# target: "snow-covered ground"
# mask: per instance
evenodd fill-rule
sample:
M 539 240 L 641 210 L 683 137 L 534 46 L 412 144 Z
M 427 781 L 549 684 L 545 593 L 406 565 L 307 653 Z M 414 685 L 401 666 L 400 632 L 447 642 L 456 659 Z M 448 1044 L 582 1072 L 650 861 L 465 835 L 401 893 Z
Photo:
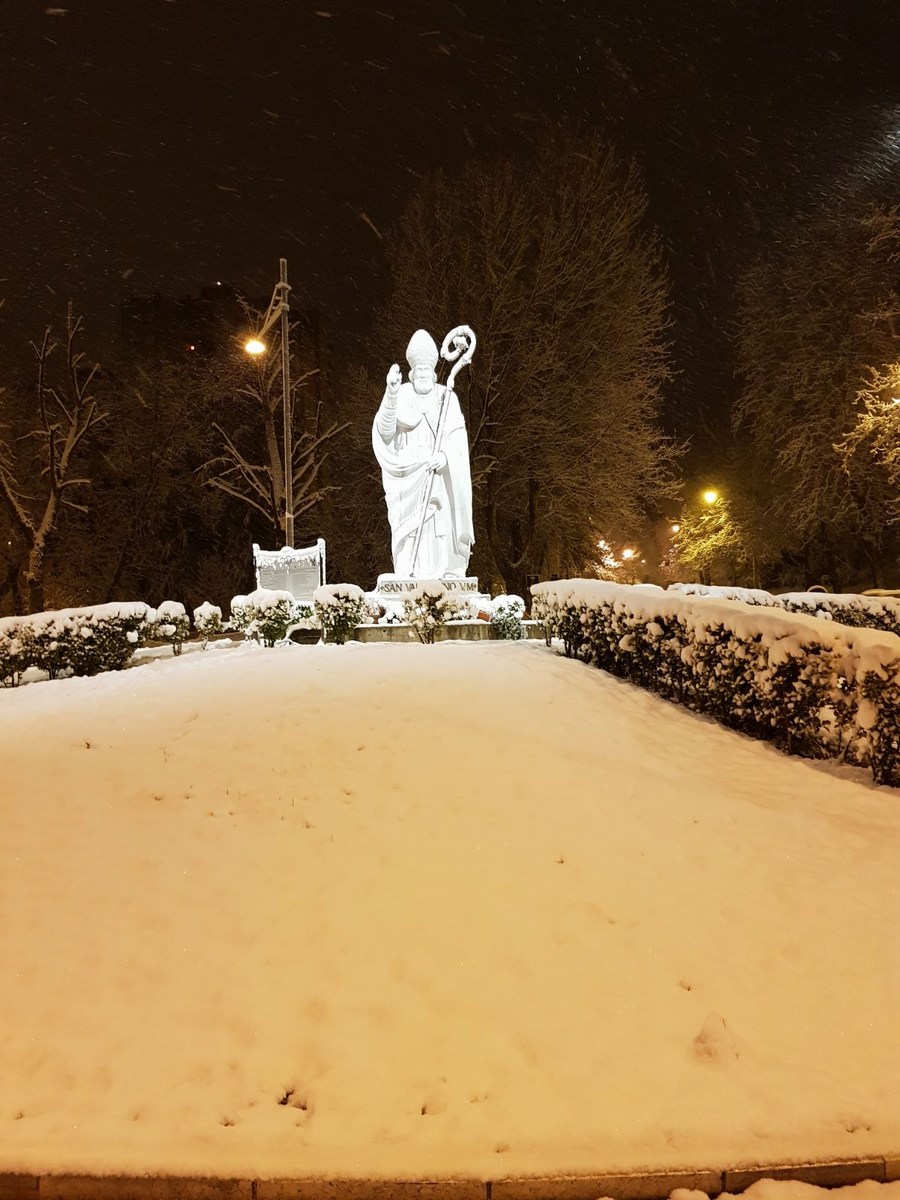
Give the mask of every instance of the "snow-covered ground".
M 225 645 L 94 678 L 41 682 L 0 693 L 0 1171 L 159 1172 L 266 1177 L 333 1173 L 405 1177 L 602 1172 L 900 1154 L 900 793 L 872 785 L 865 772 L 786 758 L 535 643 L 263 648 Z
M 762 1179 L 740 1194 L 747 1200 L 900 1200 L 900 1181 L 882 1183 L 866 1180 L 854 1185 L 834 1188 L 823 1188 L 792 1180 Z M 706 1193 L 685 1189 L 677 1189 L 671 1195 L 671 1200 L 707 1200 Z M 719 1200 L 726 1200 L 730 1193 L 722 1193 Z

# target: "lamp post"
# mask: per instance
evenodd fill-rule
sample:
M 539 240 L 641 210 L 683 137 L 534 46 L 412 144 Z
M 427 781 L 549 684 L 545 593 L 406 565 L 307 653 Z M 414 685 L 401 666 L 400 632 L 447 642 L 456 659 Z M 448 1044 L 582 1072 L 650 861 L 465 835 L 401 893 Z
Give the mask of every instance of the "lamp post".
M 245 343 L 245 350 L 252 355 L 259 355 L 265 352 L 266 346 L 262 339 L 280 319 L 281 363 L 283 406 L 284 499 L 285 503 L 284 530 L 285 547 L 294 548 L 292 421 L 290 379 L 289 312 L 289 289 L 286 259 L 281 257 L 279 282 L 275 286 L 262 326 L 254 336 Z
M 621 550 L 621 557 L 623 564 L 628 564 L 625 570 L 626 577 L 626 581 L 632 585 L 636 582 L 636 573 L 634 563 L 638 553 L 634 548 L 626 547 Z

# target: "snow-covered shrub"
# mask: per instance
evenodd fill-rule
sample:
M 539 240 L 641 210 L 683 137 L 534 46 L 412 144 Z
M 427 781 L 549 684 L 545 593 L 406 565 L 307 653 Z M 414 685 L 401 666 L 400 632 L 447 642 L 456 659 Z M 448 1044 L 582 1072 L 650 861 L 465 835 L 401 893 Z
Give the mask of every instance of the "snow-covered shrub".
M 54 679 L 71 666 L 71 657 L 72 627 L 64 613 L 50 611 L 36 614 L 26 619 L 28 622 L 23 631 L 27 636 L 27 656 L 31 665 L 45 672 L 49 679 Z
M 668 585 L 668 590 L 678 592 L 685 595 L 702 596 L 719 599 L 728 599 L 765 607 L 782 607 L 779 597 L 761 589 L 757 589 L 675 582 Z
M 122 668 L 142 643 L 155 617 L 155 611 L 144 603 L 111 603 L 90 607 L 44 612 L 28 616 L 9 618 L 0 621 L 0 684 L 15 685 L 26 668 L 34 667 L 45 672 L 52 680 L 66 670 L 78 675 L 92 675 L 102 671 Z
M 64 666 L 77 675 L 92 675 L 102 671 L 122 669 L 144 641 L 155 620 L 155 610 L 142 603 L 114 603 L 40 614 L 35 619 L 39 636 L 49 635 L 52 639 L 48 648 L 56 659 L 52 665 L 42 656 L 33 664 L 49 670 L 53 664 L 56 674 Z
M 292 618 L 285 636 L 293 642 L 301 642 L 310 643 L 321 639 L 321 627 L 315 613 L 313 605 L 307 602 L 294 599 L 292 611 Z
M 316 616 L 325 634 L 326 641 L 338 644 L 344 644 L 356 627 L 365 622 L 366 612 L 366 601 L 362 589 L 352 584 L 320 585 L 315 591 L 313 597 Z
M 285 640 L 293 628 L 315 627 L 311 606 L 297 602 L 290 591 L 260 588 L 245 596 L 241 595 L 232 598 L 230 606 L 231 615 L 230 626 L 249 640 L 255 640 L 268 647 Z
M 525 603 L 521 597 L 514 595 L 500 595 L 492 601 L 490 622 L 495 631 L 498 638 L 509 640 L 518 640 L 524 638 L 525 633 L 522 621 L 525 609 Z
M 768 669 L 762 673 L 764 691 L 768 704 L 768 720 L 775 734 L 774 740 L 790 753 L 797 753 L 809 757 L 825 757 L 829 754 L 828 737 L 829 728 L 823 717 L 834 701 L 841 664 L 838 656 L 824 645 L 813 641 L 804 643 L 801 653 L 797 653 L 791 638 L 783 638 L 768 653 Z
M 206 650 L 210 636 L 224 632 L 225 628 L 223 621 L 221 608 L 208 602 L 204 602 L 193 610 L 193 619 L 194 627 L 202 639 L 202 649 Z
M 877 781 L 900 785 L 900 638 L 888 632 L 846 626 L 834 620 L 787 612 L 782 607 L 696 596 L 672 590 L 654 592 L 591 580 L 572 580 L 535 585 L 532 612 L 544 623 L 546 636 L 562 638 L 566 652 L 689 706 L 751 736 L 771 740 L 789 752 L 812 756 L 830 755 L 870 766 Z
M 838 594 L 814 592 L 771 594 L 763 590 L 701 585 L 697 584 L 672 583 L 667 590 L 687 595 L 717 600 L 734 600 L 753 605 L 772 607 L 832 620 L 852 627 L 877 629 L 900 634 L 900 602 L 897 598 L 852 594 Z
M 562 640 L 566 657 L 579 657 L 582 651 L 591 645 L 585 627 L 588 617 L 588 605 L 581 605 L 576 602 L 560 603 L 554 598 L 537 593 L 533 586 L 532 616 L 543 623 L 546 642 L 549 646 L 553 638 Z
M 321 628 L 312 605 L 308 603 L 295 600 L 293 607 L 293 618 L 287 629 L 286 635 L 291 641 L 308 644 L 321 640 Z
M 293 620 L 295 603 L 293 595 L 286 590 L 258 589 L 246 596 L 247 606 L 252 613 L 252 619 L 247 632 L 268 647 L 273 647 L 275 643 L 284 639 Z
M 175 601 L 164 601 L 159 605 L 154 629 L 154 635 L 158 640 L 171 644 L 174 656 L 181 654 L 184 641 L 190 637 L 190 621 L 183 603 Z
M 9 687 L 17 686 L 24 671 L 30 663 L 30 658 L 28 645 L 30 632 L 26 619 L 14 617 L 0 619 L 0 686 Z
M 110 603 L 82 609 L 68 610 L 71 615 L 71 646 L 72 660 L 69 664 L 76 675 L 90 675 L 107 670 L 122 669 L 150 634 L 156 637 L 156 611 L 143 603 Z
M 246 637 L 250 636 L 248 630 L 253 618 L 252 606 L 248 606 L 247 596 L 237 595 L 230 600 L 230 616 L 228 624 L 230 628 Z
M 433 644 L 438 630 L 458 612 L 458 605 L 454 597 L 440 580 L 423 580 L 411 591 L 404 594 L 403 609 L 405 621 L 413 627 L 420 642 L 424 644 Z
M 302 628 L 319 628 L 318 623 L 315 617 L 314 609 L 311 604 L 295 600 L 293 612 L 293 623 L 295 627 Z
M 900 662 L 894 662 L 886 667 L 866 671 L 861 678 L 858 723 L 868 734 L 869 762 L 875 782 L 900 788 Z
M 878 629 L 900 635 L 900 601 L 890 597 L 874 597 L 855 594 L 807 593 L 787 593 L 776 597 L 786 609 L 836 621 L 852 627 Z

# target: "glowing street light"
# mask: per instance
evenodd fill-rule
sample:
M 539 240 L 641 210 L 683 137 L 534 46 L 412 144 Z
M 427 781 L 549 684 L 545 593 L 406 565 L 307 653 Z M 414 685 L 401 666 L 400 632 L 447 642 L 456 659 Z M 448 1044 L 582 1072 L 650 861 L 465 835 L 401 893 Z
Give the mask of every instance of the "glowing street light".
M 715 504 L 719 498 L 719 494 L 717 490 L 712 488 L 708 488 L 702 494 L 702 500 L 708 505 Z
M 627 547 L 622 549 L 621 555 L 623 560 L 629 560 L 635 557 L 638 552 L 632 548 Z
M 679 533 L 681 528 L 680 523 L 673 523 L 670 528 L 672 533 L 675 534 Z
M 289 313 L 289 295 L 290 289 L 287 279 L 287 260 L 281 257 L 279 282 L 275 286 L 262 326 L 244 345 L 245 352 L 257 357 L 266 352 L 265 336 L 280 320 L 281 364 L 283 407 L 284 497 L 285 502 L 284 531 L 285 546 L 293 549 L 294 537 L 292 424 L 290 380 Z

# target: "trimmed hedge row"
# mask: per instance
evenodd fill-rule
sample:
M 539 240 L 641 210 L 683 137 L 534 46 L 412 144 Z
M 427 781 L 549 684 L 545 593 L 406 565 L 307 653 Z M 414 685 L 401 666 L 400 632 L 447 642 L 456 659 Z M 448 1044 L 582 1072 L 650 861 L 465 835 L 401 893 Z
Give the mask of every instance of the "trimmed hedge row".
M 668 590 L 699 597 L 734 600 L 749 604 L 780 608 L 784 610 L 832 620 L 852 627 L 878 629 L 900 635 L 900 603 L 896 598 L 849 594 L 839 594 L 812 592 L 774 594 L 758 589 L 729 588 L 694 584 L 670 584 Z
M 0 686 L 16 686 L 26 670 L 33 667 L 43 671 L 53 680 L 65 669 L 79 676 L 92 675 L 102 671 L 121 669 L 129 660 L 136 649 L 155 633 L 157 612 L 146 604 L 136 602 L 109 604 L 0 619 Z
M 103 671 L 120 669 L 128 663 L 135 651 L 151 642 L 169 644 L 177 656 L 191 635 L 191 620 L 181 602 L 165 601 L 155 609 L 141 602 L 108 604 L 4 618 L 0 619 L 0 686 L 17 686 L 26 670 L 34 667 L 53 679 L 68 671 L 76 675 L 92 675 Z M 284 639 L 294 627 L 314 624 L 312 606 L 295 601 L 290 593 L 260 589 L 247 596 L 235 596 L 231 603 L 231 621 L 223 621 L 221 609 L 206 602 L 193 611 L 193 624 L 205 650 L 210 637 L 232 630 L 269 647 Z
M 566 580 L 532 586 L 532 615 L 543 622 L 547 639 L 561 638 L 566 653 L 635 683 L 753 737 L 770 741 L 789 753 L 813 757 L 832 757 L 870 767 L 876 782 L 900 786 L 900 637 L 888 632 L 851 628 L 835 621 L 729 600 L 693 597 L 684 593 L 586 580 Z

